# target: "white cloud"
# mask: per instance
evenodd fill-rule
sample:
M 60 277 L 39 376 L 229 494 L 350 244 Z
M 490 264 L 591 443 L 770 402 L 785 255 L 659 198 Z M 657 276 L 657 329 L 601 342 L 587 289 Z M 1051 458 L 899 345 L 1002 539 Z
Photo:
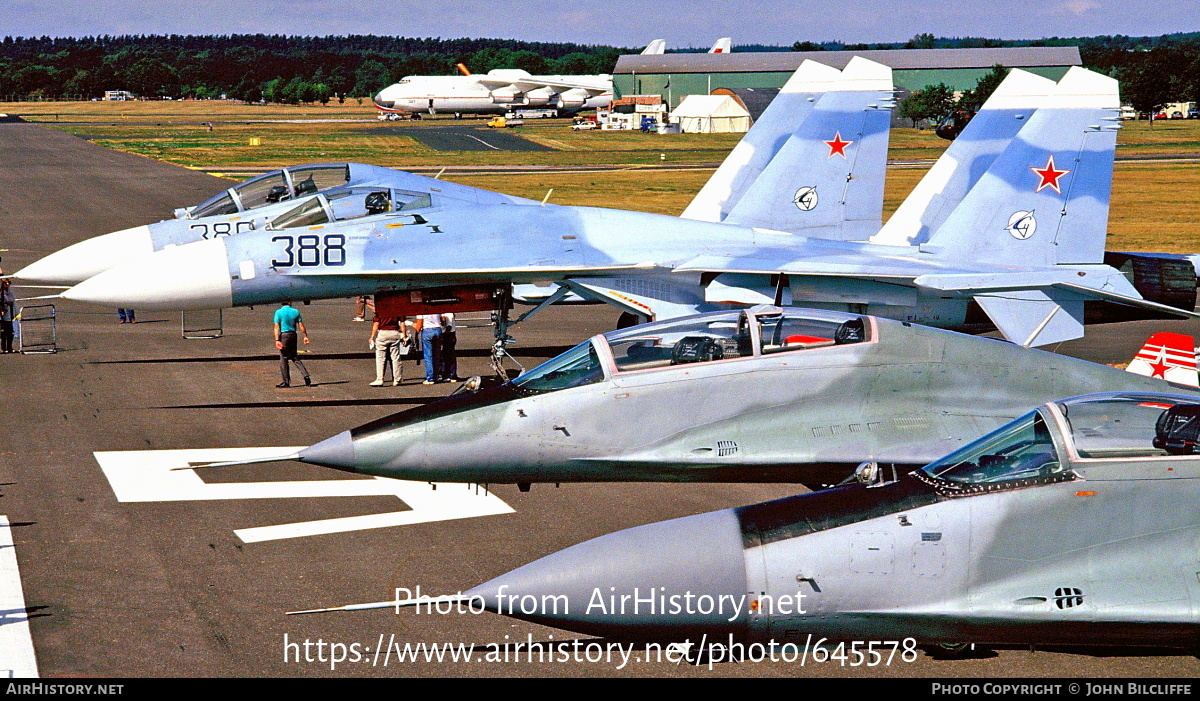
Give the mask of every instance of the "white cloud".
M 1093 0 L 1067 0 L 1059 6 L 1060 9 L 1071 13 L 1077 16 L 1081 16 L 1091 10 L 1100 9 L 1101 7 L 1100 3 Z

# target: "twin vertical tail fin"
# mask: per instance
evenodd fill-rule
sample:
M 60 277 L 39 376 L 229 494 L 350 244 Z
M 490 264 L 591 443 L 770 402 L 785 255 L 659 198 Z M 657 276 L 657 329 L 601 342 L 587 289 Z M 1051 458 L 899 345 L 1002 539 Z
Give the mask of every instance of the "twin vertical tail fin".
M 837 84 L 841 77 L 841 72 L 834 68 L 806 59 L 782 88 L 778 94 L 684 211 L 681 217 L 700 221 L 721 222 L 807 117 L 820 97 Z
M 926 242 L 933 231 L 939 228 L 946 219 L 1010 143 L 1036 110 L 1057 87 L 1055 81 L 1014 68 L 889 219 L 882 229 L 869 240 L 873 244 L 907 246 Z
M 1200 376 L 1198 376 L 1194 340 L 1192 336 L 1168 332 L 1159 332 L 1150 336 L 1126 369 L 1131 373 L 1164 379 L 1169 382 L 1200 388 Z
M 891 109 L 894 105 L 891 68 L 856 56 L 843 69 L 840 80 L 819 98 L 797 130 L 791 134 L 722 220 L 727 223 L 801 233 L 809 236 L 843 240 L 864 240 L 878 232 L 882 222 L 882 205 Z

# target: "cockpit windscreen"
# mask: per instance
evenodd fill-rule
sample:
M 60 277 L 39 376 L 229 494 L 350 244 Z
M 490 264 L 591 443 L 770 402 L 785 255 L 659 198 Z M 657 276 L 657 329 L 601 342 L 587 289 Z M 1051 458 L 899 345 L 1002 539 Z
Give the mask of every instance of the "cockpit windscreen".
M 603 372 L 593 344 L 589 341 L 526 372 L 514 380 L 513 384 L 525 390 L 536 392 L 550 392 L 599 382 L 603 380 Z
M 1033 411 L 922 469 L 923 473 L 938 480 L 966 485 L 985 485 L 1052 476 L 1064 471 L 1065 467 L 1058 456 L 1045 421 L 1039 412 Z

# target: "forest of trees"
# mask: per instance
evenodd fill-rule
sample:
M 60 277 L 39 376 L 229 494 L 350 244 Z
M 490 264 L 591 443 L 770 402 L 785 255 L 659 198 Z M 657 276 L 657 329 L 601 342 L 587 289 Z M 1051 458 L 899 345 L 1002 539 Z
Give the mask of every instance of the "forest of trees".
M 426 39 L 368 36 L 326 37 L 294 37 L 259 35 L 225 36 L 110 36 L 75 38 L 5 38 L 0 44 L 0 98 L 101 97 L 106 90 L 127 90 L 144 97 L 209 98 L 222 96 L 249 101 L 324 102 L 336 97 L 366 97 L 407 75 L 456 74 L 455 64 L 463 63 L 476 73 L 498 68 L 520 68 L 540 74 L 592 74 L 610 72 L 619 55 L 637 50 L 612 47 L 480 39 Z
M 272 35 L 172 36 L 110 36 L 71 38 L 4 38 L 0 43 L 0 99 L 92 98 L 102 96 L 105 90 L 128 90 L 143 97 L 210 98 L 224 95 L 238 100 L 296 103 L 369 96 L 406 75 L 452 75 L 460 62 L 479 74 L 495 68 L 521 68 L 536 74 L 594 74 L 611 72 L 619 55 L 638 52 L 638 48 L 490 39 L 450 39 L 367 36 L 295 37 Z M 1151 37 L 1112 36 L 1009 41 L 970 37 L 946 39 L 923 33 L 904 43 L 868 44 L 798 41 L 790 49 L 795 51 L 1079 45 L 1084 66 L 1120 79 L 1125 100 L 1144 112 L 1167 102 L 1200 100 L 1200 36 L 1199 32 Z M 784 47 L 738 47 L 759 50 Z

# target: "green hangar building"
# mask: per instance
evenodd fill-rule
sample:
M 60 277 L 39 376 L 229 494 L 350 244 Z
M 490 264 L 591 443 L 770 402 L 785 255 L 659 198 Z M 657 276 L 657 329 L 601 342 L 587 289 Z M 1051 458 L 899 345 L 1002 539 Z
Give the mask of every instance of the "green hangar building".
M 728 53 L 678 53 L 655 55 L 624 55 L 619 58 L 613 73 L 614 98 L 632 95 L 661 95 L 672 110 L 688 95 L 728 91 L 742 97 L 753 115 L 757 112 L 745 98 L 758 94 L 768 102 L 804 60 L 808 58 L 841 70 L 853 56 L 861 56 L 892 68 L 896 86 L 903 94 L 942 82 L 956 90 L 973 89 L 978 79 L 998 64 L 1011 68 L 1020 68 L 1058 81 L 1071 66 L 1082 65 L 1078 47 L 1011 47 L 967 49 L 908 49 L 886 50 Z

